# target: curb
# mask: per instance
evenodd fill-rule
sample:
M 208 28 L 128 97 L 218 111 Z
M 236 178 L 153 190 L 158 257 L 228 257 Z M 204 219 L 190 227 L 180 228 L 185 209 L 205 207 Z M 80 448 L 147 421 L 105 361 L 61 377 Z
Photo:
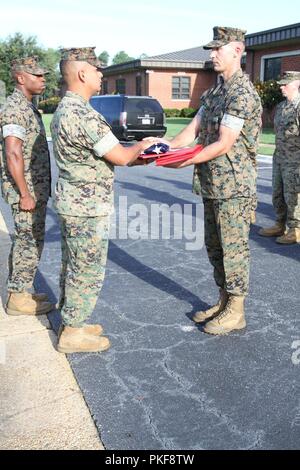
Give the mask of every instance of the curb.
M 10 317 L 5 314 L 3 306 L 6 295 L 5 288 L 7 273 L 7 257 L 10 245 L 10 239 L 4 219 L 0 210 L 0 262 L 3 267 L 0 273 L 0 291 L 2 302 L 0 302 L 0 380 L 1 384 L 0 393 L 0 450 L 104 450 L 94 423 L 66 356 L 55 351 L 56 337 L 46 316 L 36 317 Z

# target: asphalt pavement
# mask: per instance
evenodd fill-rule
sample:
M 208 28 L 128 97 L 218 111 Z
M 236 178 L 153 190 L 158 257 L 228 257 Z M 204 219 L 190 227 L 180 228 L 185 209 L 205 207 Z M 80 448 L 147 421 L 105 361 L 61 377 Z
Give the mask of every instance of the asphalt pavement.
M 272 224 L 274 216 L 271 201 L 271 159 L 263 156 L 259 161 L 259 203 L 256 223 L 251 230 L 251 289 L 246 304 L 247 330 L 222 337 L 209 336 L 190 319 L 194 312 L 215 302 L 218 294 L 203 242 L 203 208 L 200 198 L 191 193 L 192 168 L 181 170 L 157 168 L 153 165 L 147 167 L 117 168 L 115 188 L 115 212 L 112 228 L 105 282 L 91 321 L 101 323 L 112 344 L 110 351 L 99 354 L 75 354 L 67 356 L 106 449 L 160 449 L 169 450 L 188 449 L 298 449 L 300 441 L 300 350 L 299 305 L 300 245 L 282 246 L 269 239 L 258 236 L 258 227 Z M 55 213 L 50 202 L 48 210 L 46 243 L 37 279 L 38 286 L 55 300 L 58 296 L 58 280 L 60 261 L 60 234 Z M 12 227 L 9 211 L 1 199 L 0 207 L 7 224 Z M 59 327 L 59 312 L 48 315 L 55 330 Z M 157 214 L 160 204 L 165 204 L 165 212 L 159 218 Z M 172 206 L 172 217 L 167 209 Z M 167 231 L 170 219 L 170 237 Z M 129 230 L 130 237 L 124 237 Z

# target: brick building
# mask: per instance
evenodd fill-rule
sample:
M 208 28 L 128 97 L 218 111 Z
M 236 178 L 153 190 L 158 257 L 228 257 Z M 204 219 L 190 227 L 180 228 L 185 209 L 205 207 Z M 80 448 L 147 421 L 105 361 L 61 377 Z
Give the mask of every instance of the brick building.
M 180 109 L 188 107 L 198 108 L 199 104 L 199 98 L 204 91 L 215 83 L 216 75 L 212 68 L 212 64 L 210 60 L 210 52 L 205 50 L 201 47 L 196 47 L 191 49 L 145 58 L 107 67 L 103 71 L 104 77 L 102 87 L 102 94 L 122 93 L 132 95 L 148 95 L 157 98 L 164 108 L 175 108 Z
M 246 40 L 247 59 L 246 60 L 246 71 L 254 82 L 256 80 L 266 81 L 270 79 L 277 79 L 284 71 L 291 70 L 296 70 L 300 71 L 300 23 L 247 35 Z
M 148 95 L 157 98 L 164 108 L 175 108 L 180 109 L 188 107 L 199 108 L 199 98 L 203 92 L 214 84 L 217 78 L 216 74 L 213 70 L 209 51 L 204 50 L 202 46 L 189 49 L 155 56 L 106 67 L 103 72 L 104 76 L 102 88 L 102 94 L 122 93 L 132 95 Z M 265 81 L 271 79 L 276 79 L 286 70 L 300 70 L 300 23 L 246 35 L 246 55 L 243 61 L 243 67 L 253 81 L 258 80 Z

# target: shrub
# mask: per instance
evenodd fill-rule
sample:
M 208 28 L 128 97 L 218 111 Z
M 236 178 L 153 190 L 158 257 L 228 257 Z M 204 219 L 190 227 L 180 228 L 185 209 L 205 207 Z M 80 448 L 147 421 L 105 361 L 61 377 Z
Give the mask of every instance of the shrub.
M 254 85 L 261 99 L 263 107 L 270 110 L 274 108 L 283 98 L 282 94 L 280 90 L 280 86 L 278 84 L 275 80 L 270 80 L 265 82 L 255 81 Z
M 60 98 L 56 96 L 55 96 L 39 102 L 38 108 L 42 110 L 45 114 L 50 114 L 54 113 L 60 101 Z
M 181 110 L 174 108 L 165 108 L 164 111 L 166 117 L 169 118 L 176 117 L 180 117 L 180 114 Z
M 198 111 L 193 108 L 183 108 L 180 113 L 180 117 L 191 118 L 193 118 L 196 114 L 197 112 Z

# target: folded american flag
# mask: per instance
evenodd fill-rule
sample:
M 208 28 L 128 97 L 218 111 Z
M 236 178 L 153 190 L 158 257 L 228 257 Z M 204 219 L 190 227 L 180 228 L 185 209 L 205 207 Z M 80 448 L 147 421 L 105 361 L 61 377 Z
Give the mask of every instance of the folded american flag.
M 149 155 L 153 155 L 151 154 L 157 155 L 165 153 L 169 151 L 169 145 L 168 145 L 164 143 L 159 143 L 152 145 L 144 151 L 142 155 L 144 154 Z
M 195 156 L 203 150 L 203 146 L 199 144 L 191 148 L 189 147 L 172 150 L 159 154 L 160 153 L 155 153 L 141 154 L 139 158 L 146 159 L 155 159 L 156 166 L 162 166 L 182 161 L 185 161 Z M 152 146 L 152 148 L 154 147 L 156 146 Z
M 155 162 L 156 166 L 163 166 L 174 163 L 181 162 L 188 160 L 192 158 L 202 151 L 204 147 L 203 146 L 199 144 L 191 148 L 190 147 L 171 151 L 168 152 L 158 158 L 157 158 Z

